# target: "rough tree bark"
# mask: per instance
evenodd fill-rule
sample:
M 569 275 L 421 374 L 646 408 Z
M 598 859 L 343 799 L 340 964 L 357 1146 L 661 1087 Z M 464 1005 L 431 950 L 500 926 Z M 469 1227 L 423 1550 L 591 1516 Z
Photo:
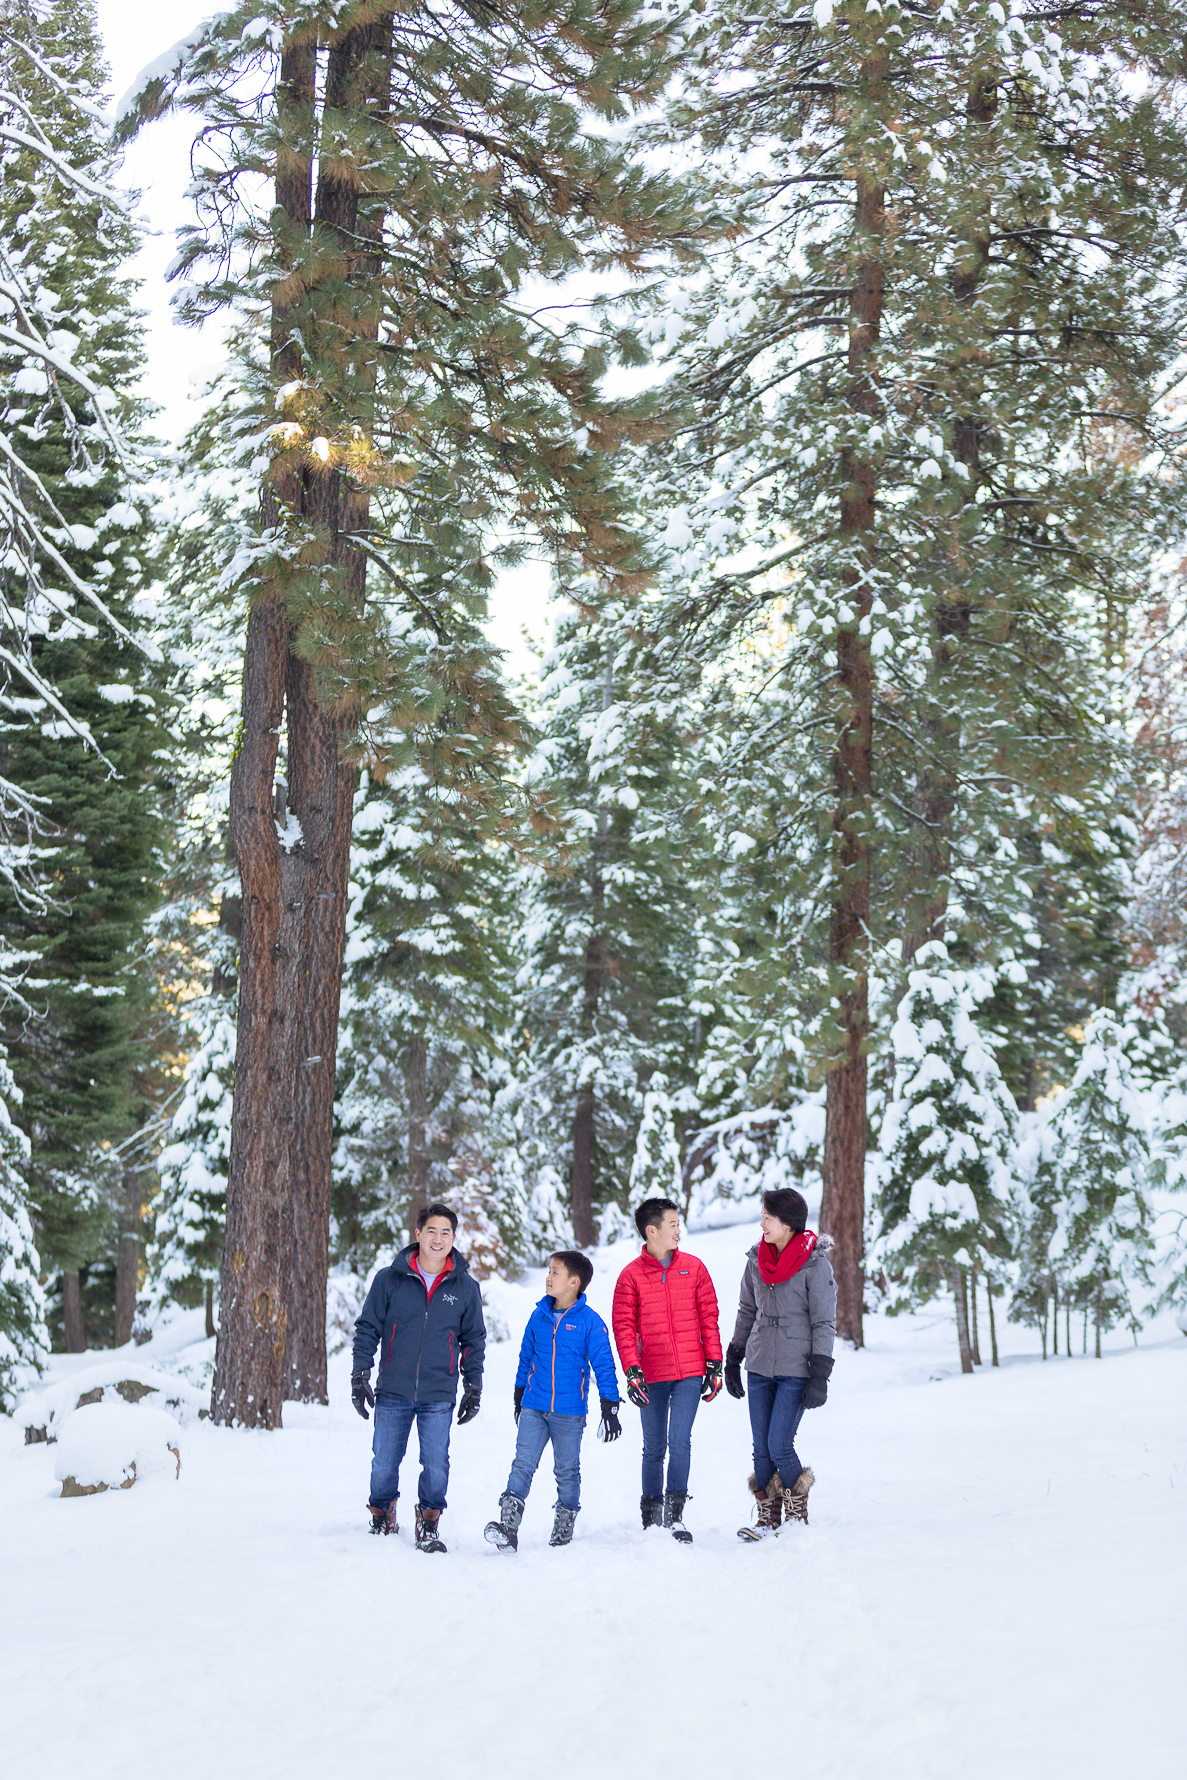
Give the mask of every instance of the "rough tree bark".
M 312 665 L 290 648 L 287 670 L 289 806 L 302 828 L 301 847 L 308 871 L 301 939 L 303 975 L 299 1020 L 301 1054 L 293 1099 L 292 1226 L 292 1280 L 285 1369 L 285 1395 L 300 1401 L 327 1402 L 325 1319 L 330 1214 L 333 1110 L 355 771 L 342 760 L 342 740 L 356 722 L 353 710 L 325 708 L 316 694 Z M 374 213 L 360 219 L 360 172 L 353 158 L 329 151 L 320 161 L 314 223 L 337 237 L 340 260 L 330 273 L 350 287 L 354 301 L 347 324 L 353 349 L 354 387 L 367 406 L 375 388 L 376 353 L 358 352 L 359 342 L 376 342 L 379 330 L 378 243 L 383 221 Z M 306 475 L 303 509 L 327 541 L 326 567 L 348 609 L 360 609 L 365 596 L 366 557 L 352 540 L 367 530 L 371 495 L 338 467 Z M 381 113 L 389 109 L 391 16 L 353 29 L 328 50 L 323 110 L 327 116 L 363 104 Z
M 81 1298 L 80 1274 L 76 1271 L 65 1271 L 62 1276 L 62 1307 L 65 1348 L 68 1353 L 84 1352 L 84 1337 Z
M 948 1269 L 949 1284 L 953 1295 L 962 1374 L 972 1374 L 974 1369 L 969 1333 L 967 1307 L 967 1283 L 964 1268 L 952 1264 Z
M 868 567 L 876 514 L 876 471 L 866 456 L 848 451 L 843 454 L 840 531 L 851 560 L 843 575 L 849 591 L 849 614 L 837 637 L 837 681 L 842 705 L 833 762 L 835 791 L 829 948 L 830 968 L 836 982 L 841 1048 L 827 1078 L 821 1224 L 834 1242 L 832 1259 L 838 1287 L 837 1330 L 857 1347 L 863 1344 L 865 1169 L 867 1141 L 867 1046 L 869 1031 L 868 947 L 870 906 L 873 676 L 869 629 L 872 595 Z M 874 416 L 880 405 L 870 362 L 879 340 L 883 306 L 882 240 L 885 224 L 885 192 L 863 169 L 856 178 L 856 223 L 861 252 L 850 297 L 851 321 L 848 349 L 849 401 L 858 413 Z M 865 68 L 868 93 L 874 97 L 886 84 L 885 52 L 880 52 Z

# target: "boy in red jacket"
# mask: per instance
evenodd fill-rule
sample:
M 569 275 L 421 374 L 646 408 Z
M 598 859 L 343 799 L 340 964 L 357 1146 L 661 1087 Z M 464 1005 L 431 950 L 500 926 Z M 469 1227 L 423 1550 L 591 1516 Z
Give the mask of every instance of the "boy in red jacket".
M 624 1268 L 615 1287 L 612 1316 L 614 1336 L 631 1401 L 640 1409 L 644 1437 L 641 1510 L 643 1527 L 664 1525 L 681 1543 L 691 1543 L 692 1535 L 683 1524 L 690 1464 L 691 1429 L 700 1400 L 712 1401 L 721 1389 L 722 1359 L 716 1295 L 708 1271 L 698 1259 L 681 1251 L 679 1209 L 669 1198 L 650 1198 L 637 1208 L 634 1220 L 645 1245 L 639 1257 Z M 668 1457 L 665 1489 L 664 1456 Z

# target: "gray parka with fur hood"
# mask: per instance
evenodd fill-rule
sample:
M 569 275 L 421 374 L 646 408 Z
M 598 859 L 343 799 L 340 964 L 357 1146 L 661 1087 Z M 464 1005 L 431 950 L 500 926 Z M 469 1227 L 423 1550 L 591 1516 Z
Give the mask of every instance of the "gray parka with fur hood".
M 786 1281 L 771 1286 L 763 1281 L 757 1263 L 757 1243 L 749 1252 L 740 1290 L 739 1308 L 732 1340 L 735 1347 L 745 1347 L 745 1369 L 767 1377 L 809 1377 L 809 1355 L 831 1356 L 834 1344 L 837 1289 L 831 1265 L 819 1244 L 803 1267 Z

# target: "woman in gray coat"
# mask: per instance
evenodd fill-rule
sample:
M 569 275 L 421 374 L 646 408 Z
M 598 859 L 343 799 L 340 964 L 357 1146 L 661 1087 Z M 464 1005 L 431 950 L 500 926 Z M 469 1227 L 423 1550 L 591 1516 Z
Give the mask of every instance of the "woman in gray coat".
M 815 1480 L 813 1472 L 801 1464 L 795 1449 L 795 1437 L 804 1410 L 824 1404 L 833 1361 L 837 1291 L 831 1266 L 814 1233 L 806 1230 L 807 1206 L 802 1196 L 791 1188 L 763 1193 L 762 1238 L 749 1252 L 741 1285 L 738 1315 L 724 1370 L 726 1388 L 735 1399 L 748 1395 L 755 1469 L 748 1482 L 758 1507 L 757 1526 L 739 1529 L 739 1538 L 752 1541 L 779 1530 L 784 1517 L 807 1524 L 807 1495 Z M 741 1377 L 743 1359 L 748 1373 L 748 1388 L 744 1390 Z

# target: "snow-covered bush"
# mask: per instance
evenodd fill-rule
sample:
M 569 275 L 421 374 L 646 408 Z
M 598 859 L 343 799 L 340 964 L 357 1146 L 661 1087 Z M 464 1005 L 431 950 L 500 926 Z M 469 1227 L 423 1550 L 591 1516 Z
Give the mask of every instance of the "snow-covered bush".
M 49 1342 L 45 1319 L 45 1297 L 39 1281 L 40 1263 L 24 1195 L 24 1168 L 29 1156 L 29 1140 L 13 1122 L 8 1108 L 21 1098 L 3 1053 L 0 1049 L 0 1411 L 11 1410 L 22 1372 L 28 1369 L 39 1371 L 48 1356 Z

